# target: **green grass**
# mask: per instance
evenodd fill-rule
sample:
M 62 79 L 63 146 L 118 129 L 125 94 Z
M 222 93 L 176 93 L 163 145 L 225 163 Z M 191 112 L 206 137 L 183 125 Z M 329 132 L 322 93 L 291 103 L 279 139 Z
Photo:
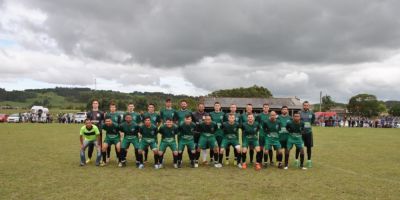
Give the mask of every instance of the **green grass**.
M 171 154 L 168 149 L 166 168 L 156 171 L 148 163 L 143 171 L 133 167 L 132 155 L 129 151 L 128 167 L 121 169 L 117 167 L 115 161 L 103 168 L 95 167 L 93 163 L 85 167 L 79 167 L 79 146 L 78 133 L 79 125 L 55 124 L 0 124 L 0 199 L 161 199 L 344 199 L 398 199 L 400 194 L 400 163 L 398 150 L 400 138 L 400 129 L 315 128 L 314 138 L 315 146 L 313 154 L 314 167 L 306 171 L 290 168 L 286 171 L 274 168 L 258 171 L 253 169 L 241 170 L 232 166 L 225 166 L 221 169 L 204 166 L 194 169 L 188 167 L 186 162 L 183 169 L 173 169 L 171 165 Z M 150 164 L 153 156 L 149 155 Z

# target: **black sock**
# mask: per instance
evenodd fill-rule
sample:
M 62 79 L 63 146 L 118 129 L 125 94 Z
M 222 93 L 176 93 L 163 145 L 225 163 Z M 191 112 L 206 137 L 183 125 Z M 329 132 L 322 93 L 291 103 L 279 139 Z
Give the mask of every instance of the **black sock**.
M 195 156 L 195 160 L 199 160 L 200 156 L 200 151 L 196 151 Z
M 155 165 L 159 164 L 159 156 L 156 152 L 154 155 L 154 163 Z
M 250 159 L 249 157 L 251 163 L 252 161 L 253 163 L 254 151 L 253 149 L 250 149 L 249 153 Z
M 148 153 L 149 151 L 147 147 L 144 151 L 144 160 L 147 161 L 148 159 Z
M 182 161 L 183 156 L 183 152 L 179 153 L 178 154 L 177 160 Z
M 242 153 L 242 162 L 245 163 L 246 163 L 246 154 L 248 153 Z
M 287 167 L 288 166 L 289 156 L 289 152 L 286 152 L 285 155 L 285 166 Z
M 270 163 L 274 162 L 273 161 L 273 150 L 272 149 L 268 151 Z
M 260 151 L 256 153 L 256 161 L 257 163 L 261 163 L 262 161 L 262 152 Z
M 214 162 L 217 162 L 218 161 L 218 157 L 220 155 L 216 152 L 214 152 Z
M 173 163 L 176 164 L 177 164 L 177 163 L 179 159 L 178 156 L 179 158 L 179 154 L 177 155 L 173 155 Z
M 143 164 L 143 153 L 138 153 L 138 161 L 141 163 L 139 164 Z
M 189 159 L 192 161 L 194 161 L 195 157 L 195 153 L 190 152 L 189 156 L 190 154 Z
M 121 152 L 116 152 L 117 158 L 118 158 L 118 162 L 121 162 Z
M 121 161 L 126 161 L 126 157 L 127 153 L 126 149 L 121 149 L 120 156 L 121 157 Z
M 141 161 L 139 159 L 139 154 L 137 149 L 135 149 L 135 157 L 137 162 Z
M 94 149 L 94 145 L 92 142 L 90 145 L 89 143 L 88 152 L 88 158 L 91 159 L 92 157 L 92 156 Z
M 300 153 L 300 167 L 303 167 L 304 159 L 304 153 Z
M 277 160 L 278 162 L 282 162 L 282 155 L 283 154 L 279 153 L 277 155 Z
M 230 151 L 230 147 L 226 148 L 225 157 L 226 155 L 226 160 L 229 160 Z
M 300 152 L 301 151 L 297 148 L 296 147 L 295 159 L 298 160 Z
M 221 165 L 222 163 L 223 157 L 223 153 L 220 153 L 219 155 L 219 159 L 218 160 Z
M 160 164 L 164 163 L 163 162 L 163 160 L 164 154 L 160 155 L 162 156 L 159 155 L 158 159 Z
M 111 146 L 108 146 L 107 151 L 107 158 L 110 158 Z
M 212 149 L 210 149 L 210 159 L 213 159 L 214 155 L 214 150 Z M 214 157 L 214 159 L 215 159 L 215 158 Z
M 268 161 L 268 155 L 270 154 L 263 152 L 263 158 L 265 163 L 269 162 Z
M 105 164 L 106 160 L 106 152 L 102 152 L 103 161 Z
M 308 147 L 307 150 L 307 156 L 308 160 L 311 160 L 311 147 Z

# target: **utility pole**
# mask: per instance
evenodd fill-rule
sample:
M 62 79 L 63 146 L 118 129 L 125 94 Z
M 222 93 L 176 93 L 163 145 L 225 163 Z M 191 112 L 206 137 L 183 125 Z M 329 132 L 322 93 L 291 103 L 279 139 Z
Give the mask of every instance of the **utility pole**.
M 323 111 L 322 110 L 322 91 L 320 91 L 320 105 L 319 112 Z

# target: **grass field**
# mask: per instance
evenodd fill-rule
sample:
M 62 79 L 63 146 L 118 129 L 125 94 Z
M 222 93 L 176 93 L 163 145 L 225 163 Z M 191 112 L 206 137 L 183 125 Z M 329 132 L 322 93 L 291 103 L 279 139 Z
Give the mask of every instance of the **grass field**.
M 80 125 L 56 124 L 0 124 L 0 199 L 297 199 L 400 199 L 400 158 L 398 150 L 400 138 L 400 129 L 382 129 L 314 128 L 314 140 L 315 144 L 313 158 L 314 168 L 304 171 L 292 168 L 286 171 L 273 168 L 257 171 L 251 168 L 241 170 L 233 166 L 225 166 L 221 169 L 205 166 L 201 166 L 196 169 L 189 168 L 186 161 L 184 168 L 180 169 L 173 169 L 171 165 L 171 154 L 168 150 L 166 169 L 154 170 L 151 166 L 152 156 L 148 155 L 150 162 L 144 170 L 139 170 L 134 167 L 132 162 L 128 162 L 128 167 L 120 169 L 116 165 L 115 161 L 104 168 L 96 167 L 92 164 L 85 167 L 79 167 L 79 149 L 78 130 Z M 132 161 L 132 153 L 130 152 L 128 161 Z

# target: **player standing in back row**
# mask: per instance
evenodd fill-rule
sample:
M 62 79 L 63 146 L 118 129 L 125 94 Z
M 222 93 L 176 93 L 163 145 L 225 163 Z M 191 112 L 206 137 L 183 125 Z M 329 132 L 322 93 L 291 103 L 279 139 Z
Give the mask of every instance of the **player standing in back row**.
M 310 109 L 310 105 L 308 101 L 304 101 L 306 102 L 303 102 L 303 110 L 300 112 L 301 120 L 304 124 L 304 130 L 305 134 L 303 134 L 303 138 L 304 146 L 306 147 L 307 151 L 307 167 L 310 168 L 312 167 L 311 154 L 312 149 L 313 145 L 313 138 L 312 125 L 315 121 L 315 115 Z M 297 161 L 297 156 L 296 159 Z
M 92 110 L 88 112 L 87 113 L 87 118 L 91 120 L 92 124 L 93 124 L 98 127 L 98 128 L 100 132 L 100 139 L 98 144 L 101 148 L 102 142 L 102 133 L 101 129 L 102 125 L 104 122 L 104 112 L 100 111 L 99 108 L 99 103 L 97 99 L 94 99 L 92 102 Z M 91 161 L 92 156 L 94 148 L 94 144 L 93 143 L 89 143 L 88 154 L 88 158 L 86 161 L 86 163 L 90 163 Z

